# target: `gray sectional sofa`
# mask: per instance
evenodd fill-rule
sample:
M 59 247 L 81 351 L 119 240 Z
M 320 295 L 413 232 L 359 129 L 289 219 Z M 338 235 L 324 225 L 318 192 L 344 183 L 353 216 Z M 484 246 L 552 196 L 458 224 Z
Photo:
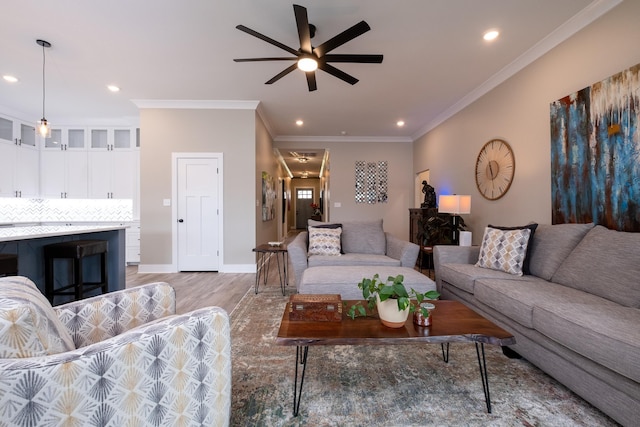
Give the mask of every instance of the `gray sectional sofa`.
M 308 267 L 329 266 L 365 266 L 414 267 L 419 253 L 419 246 L 391 235 L 383 230 L 383 220 L 345 221 L 338 221 L 342 229 L 341 242 L 342 254 L 338 256 L 314 255 L 308 255 L 308 235 L 307 231 L 299 233 L 293 241 L 287 245 L 288 252 L 293 271 L 293 279 L 297 287 L 300 283 L 304 272 Z M 309 226 L 328 225 L 325 223 L 309 220 Z
M 443 298 L 459 300 L 515 335 L 517 344 L 511 348 L 621 424 L 631 426 L 640 424 L 640 233 L 628 233 L 615 231 L 591 224 L 563 224 L 559 225 L 539 225 L 529 242 L 529 275 L 518 276 L 500 271 L 475 266 L 481 247 L 437 246 L 433 249 L 437 287 Z

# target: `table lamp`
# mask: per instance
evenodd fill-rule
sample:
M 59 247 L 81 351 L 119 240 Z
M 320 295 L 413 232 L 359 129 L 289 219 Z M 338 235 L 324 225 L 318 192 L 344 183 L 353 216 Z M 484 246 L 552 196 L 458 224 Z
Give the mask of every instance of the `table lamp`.
M 471 196 L 469 195 L 439 195 L 438 212 L 452 214 L 453 218 L 453 239 L 454 243 L 457 242 L 462 246 L 471 246 L 471 232 L 458 232 L 458 215 L 463 214 L 470 214 Z M 458 238 L 458 233 L 460 233 L 460 238 Z M 462 233 L 466 233 L 463 236 Z

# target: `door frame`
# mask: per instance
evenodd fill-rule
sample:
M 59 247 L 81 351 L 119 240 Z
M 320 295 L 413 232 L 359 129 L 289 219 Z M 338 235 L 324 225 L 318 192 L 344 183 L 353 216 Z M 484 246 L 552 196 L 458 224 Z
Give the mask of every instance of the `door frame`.
M 177 225 L 178 217 L 177 206 L 178 188 L 178 159 L 193 158 L 201 159 L 204 158 L 215 158 L 218 162 L 218 205 L 219 213 L 218 217 L 219 253 L 219 271 L 223 271 L 224 267 L 224 237 L 223 233 L 224 213 L 223 202 L 224 198 L 223 189 L 224 188 L 223 181 L 223 153 L 219 152 L 172 152 L 171 157 L 171 172 L 172 176 L 171 181 L 172 188 L 171 201 L 172 235 L 172 261 L 171 265 L 172 271 L 178 272 L 178 229 Z

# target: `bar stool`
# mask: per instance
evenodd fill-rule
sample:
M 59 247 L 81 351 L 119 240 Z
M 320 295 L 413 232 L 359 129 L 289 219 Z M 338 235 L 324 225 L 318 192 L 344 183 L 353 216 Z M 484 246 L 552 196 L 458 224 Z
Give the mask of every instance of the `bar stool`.
M 18 256 L 14 254 L 0 254 L 0 277 L 9 276 L 18 276 Z
M 44 246 L 45 266 L 45 295 L 53 305 L 55 295 L 73 295 L 75 301 L 84 298 L 84 293 L 100 288 L 103 294 L 108 292 L 108 272 L 107 263 L 108 241 L 104 240 L 79 240 L 52 244 Z M 54 267 L 54 259 L 70 259 L 72 262 L 73 276 L 71 284 L 57 288 L 54 287 L 55 280 Z M 100 282 L 85 282 L 83 276 L 83 260 L 88 257 L 100 255 Z

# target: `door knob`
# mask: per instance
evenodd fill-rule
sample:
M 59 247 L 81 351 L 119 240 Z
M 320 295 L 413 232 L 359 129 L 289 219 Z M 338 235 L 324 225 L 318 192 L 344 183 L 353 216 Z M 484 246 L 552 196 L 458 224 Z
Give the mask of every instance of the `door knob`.
M 183 223 L 185 221 L 182 219 L 178 219 L 179 224 L 180 223 Z

